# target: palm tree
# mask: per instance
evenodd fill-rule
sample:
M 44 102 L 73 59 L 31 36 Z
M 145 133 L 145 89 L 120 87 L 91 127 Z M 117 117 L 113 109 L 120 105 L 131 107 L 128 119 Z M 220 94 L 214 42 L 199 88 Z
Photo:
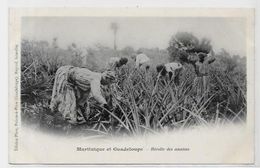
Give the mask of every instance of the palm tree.
M 117 50 L 116 39 L 116 34 L 119 27 L 117 23 L 116 22 L 112 22 L 111 25 L 111 29 L 113 30 L 114 34 L 114 50 Z

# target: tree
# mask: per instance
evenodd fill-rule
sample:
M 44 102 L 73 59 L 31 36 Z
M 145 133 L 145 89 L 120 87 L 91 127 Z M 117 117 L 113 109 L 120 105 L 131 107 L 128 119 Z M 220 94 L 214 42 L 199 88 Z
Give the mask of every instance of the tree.
M 111 25 L 111 29 L 113 30 L 114 36 L 114 50 L 117 50 L 116 39 L 117 31 L 119 27 L 117 23 L 116 22 L 112 22 Z
M 227 51 L 225 49 L 221 49 L 221 51 L 216 54 L 217 59 L 216 64 L 217 67 L 221 68 L 222 71 L 226 73 L 234 73 L 235 71 L 239 71 L 240 74 L 246 74 L 246 61 L 245 57 L 241 57 L 238 55 L 232 55 Z
M 169 43 L 169 47 L 167 49 L 169 53 L 170 57 L 170 61 L 179 61 L 182 63 L 189 63 L 193 64 L 199 60 L 198 53 L 201 53 L 208 54 L 212 51 L 212 47 L 209 39 L 204 38 L 200 40 L 195 36 L 191 33 L 183 32 L 178 32 L 176 35 L 172 36 L 172 37 Z

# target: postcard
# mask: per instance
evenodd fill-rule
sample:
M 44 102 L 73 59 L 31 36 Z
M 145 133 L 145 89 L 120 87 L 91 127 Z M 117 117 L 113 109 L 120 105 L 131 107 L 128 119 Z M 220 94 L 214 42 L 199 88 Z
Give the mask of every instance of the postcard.
M 254 9 L 209 8 L 76 8 L 9 8 L 9 15 L 9 164 L 74 164 L 97 165 L 254 165 L 254 102 Z

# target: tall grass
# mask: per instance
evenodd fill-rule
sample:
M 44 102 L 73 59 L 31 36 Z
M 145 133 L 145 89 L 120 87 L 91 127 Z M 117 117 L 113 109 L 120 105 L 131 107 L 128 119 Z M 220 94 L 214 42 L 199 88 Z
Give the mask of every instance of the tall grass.
M 197 97 L 197 86 L 194 86 L 194 81 L 197 77 L 182 78 L 179 85 L 175 85 L 175 83 L 166 79 L 158 78 L 156 72 L 148 72 L 127 66 L 121 69 L 119 73 L 123 73 L 124 78 L 121 78 L 116 85 L 110 87 L 108 91 L 112 96 L 113 108 L 109 110 L 104 108 L 96 107 L 94 101 L 91 107 L 91 111 L 89 119 L 91 122 L 96 121 L 96 126 L 92 128 L 102 132 L 110 133 L 119 132 L 123 132 L 129 134 L 141 134 L 149 132 L 153 133 L 162 130 L 177 129 L 181 129 L 192 126 L 200 125 L 223 124 L 236 121 L 244 122 L 246 114 L 246 99 L 242 93 L 244 92 L 230 76 L 214 70 L 214 74 L 209 76 L 208 81 L 211 88 L 200 96 L 202 97 Z M 111 117 L 105 117 L 101 115 L 105 113 Z M 182 73 L 185 75 L 186 71 Z M 107 125 L 104 124 L 109 121 Z
M 135 69 L 133 65 L 128 64 L 117 71 L 118 78 L 117 82 L 109 87 L 104 87 L 102 91 L 109 104 L 109 108 L 99 107 L 97 103 L 92 97 L 88 102 L 84 115 L 87 122 L 76 126 L 71 125 L 64 120 L 60 114 L 51 114 L 49 106 L 55 72 L 59 67 L 65 63 L 58 59 L 61 53 L 69 53 L 61 49 L 50 49 L 50 47 L 41 50 L 29 45 L 32 49 L 25 48 L 22 57 L 21 77 L 22 79 L 21 93 L 22 99 L 22 115 L 23 123 L 29 123 L 34 125 L 36 129 L 58 130 L 63 133 L 95 134 L 105 135 L 120 134 L 135 134 L 155 133 L 162 130 L 181 129 L 198 125 L 224 124 L 231 122 L 245 122 L 246 118 L 246 93 L 245 80 L 239 80 L 234 76 L 233 72 L 225 72 L 218 66 L 212 65 L 207 81 L 208 89 L 201 91 L 202 86 L 201 79 L 196 77 L 192 66 L 186 65 L 184 70 L 180 73 L 180 81 L 178 85 L 166 78 L 161 77 L 152 69 L 148 72 L 142 69 Z

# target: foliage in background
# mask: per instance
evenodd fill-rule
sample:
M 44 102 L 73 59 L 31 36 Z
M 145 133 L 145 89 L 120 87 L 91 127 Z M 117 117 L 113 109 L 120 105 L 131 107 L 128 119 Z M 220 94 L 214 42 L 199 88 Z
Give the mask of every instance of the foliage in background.
M 208 54 L 209 53 L 212 51 L 212 47 L 209 40 L 205 38 L 199 39 L 192 34 L 193 33 L 182 32 L 178 32 L 176 35 L 172 36 L 170 42 L 169 41 L 169 46 L 167 49 L 169 53 L 170 59 L 170 61 L 179 61 L 183 63 L 191 63 L 192 58 L 189 57 L 195 55 L 195 53 L 200 53 L 200 52 Z

